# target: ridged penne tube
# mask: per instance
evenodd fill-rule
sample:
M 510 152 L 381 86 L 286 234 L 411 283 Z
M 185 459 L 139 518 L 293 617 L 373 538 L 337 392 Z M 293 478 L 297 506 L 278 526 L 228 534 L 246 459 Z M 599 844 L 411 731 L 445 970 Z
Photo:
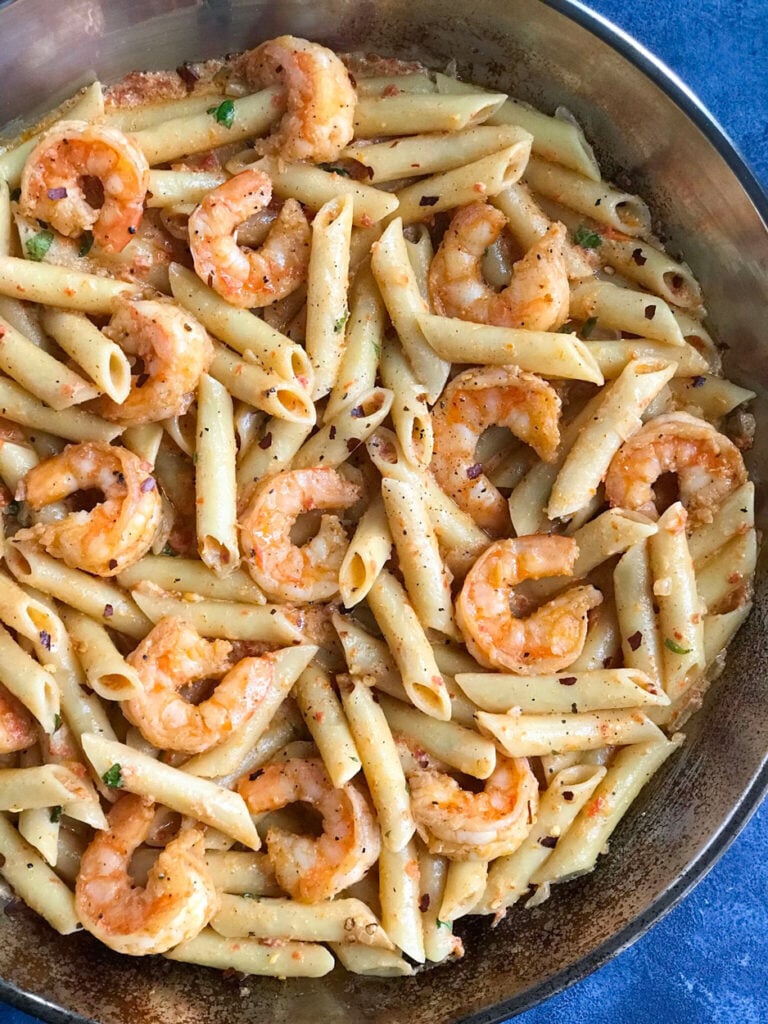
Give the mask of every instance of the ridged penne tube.
M 604 601 L 591 615 L 586 639 L 580 655 L 567 669 L 571 674 L 575 673 L 599 670 L 614 664 L 621 648 L 621 641 L 615 611 L 610 601 Z
M 60 612 L 90 686 L 101 698 L 112 701 L 130 700 L 141 691 L 142 685 L 136 670 L 129 665 L 117 649 L 104 625 L 72 608 L 64 607 Z
M 318 466 L 337 467 L 346 462 L 352 452 L 374 432 L 388 415 L 392 404 L 392 392 L 385 388 L 375 387 L 368 392 L 358 396 L 355 405 L 346 405 L 303 444 L 293 457 L 291 468 L 298 469 Z
M 222 579 L 197 560 L 177 557 L 147 555 L 142 559 L 119 574 L 117 579 L 121 586 L 130 589 L 144 581 L 154 584 L 164 590 L 181 594 L 195 594 L 215 600 L 239 602 L 260 605 L 266 602 L 265 596 L 244 570 L 238 569 Z
M 60 624 L 55 614 L 50 611 L 45 604 L 23 590 L 16 581 L 4 572 L 0 571 L 0 620 L 19 635 L 29 640 L 38 640 L 44 632 L 50 637 L 54 636 L 57 628 Z
M 46 764 L 33 767 L 0 769 L 0 811 L 18 812 L 25 809 L 46 808 L 65 805 L 71 801 L 85 799 L 88 795 L 78 775 L 63 765 Z
M 647 542 L 642 542 L 629 549 L 618 562 L 614 571 L 614 595 L 621 639 L 623 663 L 627 668 L 641 671 L 658 684 L 662 684 L 662 659 L 661 642 L 654 607 L 655 600 L 652 589 L 652 581 Z
M 269 898 L 249 899 L 240 895 L 222 894 L 220 907 L 211 920 L 211 928 L 226 938 L 246 937 L 317 942 L 357 943 L 392 950 L 394 946 L 370 909 L 358 899 L 336 899 L 308 905 L 284 898 Z
M 68 408 L 57 412 L 40 401 L 13 381 L 2 378 L 0 382 L 0 415 L 26 427 L 42 430 L 74 442 L 87 441 L 110 441 L 117 437 L 124 429 L 118 424 L 110 423 L 90 413 L 77 409 Z
M 379 97 L 365 96 L 359 99 L 355 109 L 355 138 L 360 139 L 412 135 L 424 132 L 457 132 L 469 127 L 481 124 L 494 114 L 505 101 L 506 95 L 500 94 L 475 92 L 467 95 L 449 95 L 406 93 L 400 95 Z
M 54 351 L 54 345 L 43 330 L 40 323 L 39 310 L 34 306 L 6 296 L 0 295 L 0 315 L 38 346 L 50 352 Z
M 492 673 L 460 673 L 455 678 L 460 688 L 475 705 L 484 711 L 502 713 L 518 708 L 525 713 L 549 713 L 582 712 L 667 704 L 669 698 L 655 686 L 654 680 L 637 669 L 617 668 L 575 673 L 568 669 L 558 675 L 529 677 Z
M 419 848 L 419 882 L 422 931 L 426 961 L 434 963 L 440 963 L 446 960 L 458 950 L 464 950 L 459 941 L 454 936 L 451 922 L 440 918 L 440 909 L 443 899 L 449 863 L 445 857 L 431 854 L 425 848 Z
M 454 676 L 459 673 L 491 671 L 484 670 L 474 658 L 462 647 L 441 642 L 432 644 L 437 665 L 441 672 Z
M 427 314 L 418 317 L 418 324 L 430 345 L 442 357 L 452 362 L 464 363 L 469 362 L 487 365 L 503 365 L 514 364 L 525 370 L 550 377 L 583 380 L 600 385 L 604 383 L 603 375 L 585 343 L 571 334 L 518 329 L 471 323 L 464 320 Z
M 273 418 L 268 421 L 263 430 L 261 439 L 251 447 L 237 465 L 237 479 L 238 489 L 243 489 L 265 476 L 273 474 L 289 467 L 294 457 L 309 435 L 312 428 L 309 424 L 291 422 L 284 420 Z
M 499 151 L 517 143 L 528 141 L 528 133 L 514 125 L 471 127 L 459 132 L 431 133 L 424 135 L 411 134 L 399 140 L 395 148 L 390 141 L 372 144 L 348 146 L 341 155 L 345 158 L 355 160 L 369 169 L 369 179 L 373 184 L 432 174 L 452 169 Z
M 696 526 L 688 537 L 689 550 L 695 566 L 698 569 L 733 536 L 748 532 L 754 526 L 755 518 L 754 510 L 755 488 L 753 481 L 748 481 L 728 495 L 719 506 L 716 514 L 711 523 L 704 523 Z
M 361 770 L 361 760 L 339 699 L 328 674 L 316 665 L 309 665 L 300 675 L 294 687 L 294 695 L 305 723 L 319 751 L 329 777 L 336 788 L 341 788 Z
M 97 120 L 104 114 L 104 99 L 100 82 L 95 82 L 85 87 L 58 108 L 52 116 L 46 117 L 44 124 L 35 127 L 31 135 L 24 131 L 25 140 L 0 152 L 0 178 L 4 178 L 10 187 L 14 188 L 19 185 L 23 169 L 28 157 L 39 141 L 41 134 L 59 120 L 82 120 L 92 122 Z
M 221 851 L 207 850 L 205 856 L 206 864 L 216 888 L 225 893 L 231 893 L 240 895 L 249 894 L 253 896 L 278 896 L 281 892 L 275 880 L 274 873 L 267 854 L 232 850 Z
M 697 591 L 696 578 L 686 536 L 687 513 L 680 503 L 675 503 L 666 510 L 658 521 L 658 532 L 648 541 L 653 594 L 658 608 L 658 621 L 662 642 L 662 686 L 672 702 L 678 699 L 704 667 L 703 634 L 703 610 Z
M 733 537 L 728 541 L 696 571 L 696 587 L 699 598 L 709 614 L 717 613 L 723 610 L 723 606 L 731 603 L 748 589 L 756 568 L 758 552 L 757 534 L 753 528 L 746 532 Z
M 477 722 L 482 731 L 495 739 L 502 750 L 510 757 L 526 757 L 547 755 L 555 751 L 590 750 L 607 745 L 621 746 L 643 742 L 664 735 L 642 710 L 635 709 L 625 710 L 606 710 L 597 712 L 543 714 L 523 714 L 516 710 L 505 714 L 493 714 L 481 711 L 477 715 Z
M 102 314 L 112 313 L 115 299 L 136 293 L 136 286 L 110 278 L 87 273 L 44 262 L 37 262 L 10 256 L 0 256 L 0 294 L 27 301 L 89 313 Z
M 313 399 L 317 400 L 330 392 L 336 382 L 344 350 L 346 322 L 349 316 L 348 297 L 350 246 L 352 223 L 352 199 L 348 196 L 331 199 L 321 207 L 312 221 L 312 239 L 307 280 L 307 305 L 306 350 L 310 358 L 314 372 Z
M 683 738 L 679 733 L 669 741 L 661 734 L 657 737 L 620 750 L 603 778 L 551 855 L 529 880 L 537 885 L 563 880 L 592 870 L 612 833 L 641 790 L 667 758 L 679 747 Z
M 639 197 L 616 189 L 603 180 L 588 178 L 567 168 L 533 157 L 525 169 L 525 180 L 536 193 L 576 211 L 600 223 L 631 236 L 647 234 L 651 227 L 651 217 L 646 203 Z
M 195 479 L 196 530 L 199 553 L 204 564 L 221 578 L 226 577 L 239 567 L 240 555 L 237 531 L 236 452 L 232 400 L 224 385 L 207 374 L 203 374 L 198 385 L 197 405 Z
M 116 765 L 124 790 L 146 797 L 182 814 L 210 825 L 254 850 L 259 850 L 260 840 L 242 797 L 207 780 L 195 777 L 152 758 L 124 744 L 93 734 L 84 734 L 81 738 L 83 751 L 100 778 Z
M 148 423 L 129 427 L 125 430 L 122 440 L 127 448 L 154 467 L 158 452 L 163 436 L 163 426 L 159 423 Z
M 380 497 L 375 497 L 359 521 L 350 542 L 339 570 L 339 590 L 345 607 L 352 608 L 365 598 L 373 583 L 391 556 L 392 539 L 383 503 Z
M 667 303 L 658 297 L 644 292 L 636 291 L 605 281 L 590 281 L 577 285 L 571 292 L 569 311 L 571 316 L 585 320 L 593 316 L 601 327 L 618 330 L 665 343 L 669 345 L 682 347 L 686 342 L 676 319 Z
M 155 102 L 144 103 L 138 106 L 113 107 L 108 96 L 104 119 L 105 123 L 112 125 L 127 133 L 134 132 L 182 117 L 208 110 L 216 102 L 225 98 L 217 92 L 202 92 L 195 91 L 192 95 Z
M 310 644 L 287 648 L 276 653 L 275 657 L 273 682 L 258 708 L 248 721 L 217 747 L 189 759 L 182 767 L 185 773 L 206 778 L 221 778 L 235 772 L 266 732 L 292 688 L 297 679 L 317 653 L 318 648 Z
M 485 891 L 489 864 L 484 861 L 449 861 L 442 902 L 439 908 L 438 918 L 445 922 L 453 922 L 473 912 L 473 908 Z
M 149 584 L 141 583 L 130 592 L 134 601 L 153 624 L 166 616 L 173 615 L 181 617 L 192 624 L 203 636 L 236 640 L 257 640 L 273 643 L 288 643 L 301 641 L 302 635 L 283 609 L 272 605 L 260 605 L 205 599 L 198 601 L 186 601 Z
M 381 907 L 382 923 L 389 938 L 415 962 L 424 963 L 426 959 L 421 915 L 419 910 L 420 898 L 420 876 L 418 855 L 414 839 L 395 852 L 383 844 L 379 861 L 379 891 Z
M 214 776 L 219 785 L 229 789 L 234 787 L 242 775 L 262 766 L 273 759 L 286 745 L 295 741 L 305 734 L 304 722 L 296 707 L 291 703 L 284 703 L 275 713 L 269 724 L 257 741 L 246 750 L 238 764 L 229 772 Z M 293 671 L 301 664 L 306 664 L 312 657 L 305 652 L 300 658 Z M 242 746 L 247 738 L 240 737 L 237 744 Z M 227 754 L 227 759 L 234 760 L 234 755 Z
M 532 150 L 540 158 L 573 170 L 595 182 L 599 182 L 601 178 L 600 170 L 592 150 L 580 128 L 572 120 L 557 116 L 549 116 L 516 100 L 508 98 L 489 119 L 489 123 L 501 125 L 511 124 L 521 127 L 533 136 Z
M 398 92 L 415 93 L 437 93 L 438 89 L 432 72 L 425 73 L 413 72 L 400 75 L 396 74 L 388 75 L 384 74 L 356 78 L 356 87 L 359 97 L 381 96 L 386 92 L 391 93 L 395 88 Z
M 13 889 L 15 895 L 41 916 L 60 934 L 71 934 L 80 927 L 72 892 L 45 862 L 38 852 L 21 836 L 4 814 L 0 814 L 0 856 L 2 860 L 0 874 Z
M 426 403 L 426 393 L 416 378 L 401 348 L 393 343 L 387 342 L 382 349 L 381 368 L 382 382 L 394 393 L 391 411 L 392 421 L 406 459 L 415 465 L 428 466 L 431 460 L 434 442 L 431 416 Z
M 163 955 L 170 960 L 215 968 L 222 970 L 230 969 L 249 975 L 267 976 L 280 978 L 321 977 L 330 972 L 335 964 L 331 953 L 320 944 L 297 942 L 282 942 L 276 945 L 272 942 L 249 938 L 227 939 L 219 935 L 211 928 L 205 928 L 194 938 L 180 944 Z
M 434 255 L 434 249 L 427 224 L 413 225 L 410 229 L 411 238 L 406 238 L 405 244 L 409 260 L 415 275 L 419 292 L 425 300 L 429 302 L 429 288 L 428 281 L 429 271 Z
M 55 868 L 58 860 L 59 835 L 61 830 L 58 811 L 54 812 L 49 806 L 20 811 L 17 821 L 17 828 L 19 833 L 42 857 L 46 864 Z
M 530 150 L 530 141 L 526 140 L 458 168 L 428 177 L 404 188 L 396 194 L 399 202 L 397 213 L 405 225 L 430 220 L 435 214 L 493 196 L 518 181 L 524 171 Z
M 84 371 L 100 391 L 117 403 L 124 402 L 130 390 L 131 380 L 131 367 L 126 355 L 118 345 L 104 334 L 83 313 L 74 313 L 59 309 L 50 308 L 43 311 L 41 321 L 45 329 L 57 343 Z
M 574 820 L 606 775 L 606 768 L 599 766 L 581 764 L 565 768 L 556 774 L 541 797 L 534 825 L 520 847 L 511 855 L 499 858 L 491 865 L 484 893 L 477 913 L 500 913 L 528 894 L 530 879 L 540 870 L 567 833 Z
M 357 272 L 350 293 L 350 314 L 346 331 L 346 340 L 335 384 L 328 398 L 323 421 L 330 421 L 345 405 L 356 404 L 357 397 L 374 389 L 386 322 L 386 311 L 377 286 L 370 269 L 370 264 L 366 262 Z
M 739 406 L 756 398 L 756 393 L 717 376 L 706 374 L 687 379 L 680 377 L 670 382 L 670 388 L 676 407 L 713 422 L 717 421 Z
M 673 314 L 687 344 L 691 345 L 702 357 L 707 363 L 709 372 L 717 374 L 722 372 L 722 353 L 717 343 L 709 332 L 703 325 L 700 319 L 681 310 L 675 309 Z
M 584 342 L 585 347 L 607 381 L 619 376 L 630 361 L 637 360 L 652 362 L 657 360 L 672 363 L 675 367 L 675 377 L 686 378 L 698 376 L 708 371 L 708 364 L 705 358 L 690 344 L 679 346 L 643 338 L 638 339 L 604 340 L 589 340 Z
M 53 733 L 55 729 L 55 721 L 60 709 L 59 691 L 53 676 L 23 649 L 4 627 L 0 627 L 0 681 L 29 711 L 39 723 L 46 733 Z
M 146 127 L 133 133 L 132 138 L 144 154 L 150 166 L 168 163 L 183 156 L 208 150 L 262 134 L 281 115 L 283 107 L 282 95 L 278 87 L 271 87 L 254 94 L 231 100 L 233 107 L 233 116 L 229 126 L 219 123 L 214 115 L 205 110 Z
M 550 519 L 561 518 L 573 514 L 586 505 L 595 494 L 609 467 L 611 460 L 623 442 L 641 427 L 643 411 L 674 373 L 674 364 L 632 361 L 617 379 L 602 392 L 600 403 L 594 415 L 575 440 L 554 482 L 547 507 L 547 514 Z
M 59 560 L 51 557 L 33 544 L 15 541 L 7 546 L 5 554 L 6 564 L 17 580 L 57 599 L 96 619 L 103 619 L 109 623 L 110 627 L 137 639 L 143 638 L 152 627 L 152 623 L 125 592 L 107 580 L 97 578 L 77 569 L 72 569 Z
M 428 511 L 422 492 L 408 483 L 392 479 L 383 479 L 381 486 L 382 498 L 404 581 L 406 592 L 422 626 L 433 629 L 453 638 L 459 636 L 454 619 L 451 589 L 451 577 L 442 560 L 435 531 L 429 518 Z
M 98 397 L 100 391 L 94 385 L 37 346 L 0 317 L 0 368 L 30 393 L 53 409 L 59 411 Z
M 402 677 L 402 681 L 412 703 L 428 715 L 446 721 L 450 719 L 451 711 L 450 702 L 444 682 L 435 662 L 434 655 L 417 615 L 401 585 L 389 572 L 383 570 L 369 591 L 367 601 L 385 638 Z
M 182 202 L 199 204 L 206 194 L 225 182 L 228 176 L 222 172 L 195 170 L 191 171 L 153 170 L 149 176 L 149 186 L 146 203 L 147 208 L 161 208 L 173 206 Z
M 371 267 L 393 325 L 418 382 L 424 387 L 429 403 L 436 401 L 447 381 L 450 364 L 436 354 L 425 337 L 418 319 L 429 312 L 428 304 L 419 291 L 417 280 L 409 258 L 404 236 L 402 220 L 396 217 L 387 227 L 377 242 L 372 245 Z
M 263 369 L 249 358 L 248 352 L 241 357 L 224 345 L 214 341 L 214 357 L 209 368 L 210 375 L 216 378 L 232 396 L 248 403 L 272 416 L 298 423 L 313 425 L 315 420 L 315 409 L 308 390 L 299 378 L 285 379 Z
M 200 280 L 194 272 L 173 262 L 168 270 L 172 292 L 177 302 L 195 316 L 211 334 L 242 355 L 259 367 L 273 376 L 289 381 L 295 378 L 306 378 L 311 372 L 311 365 L 305 352 L 300 346 L 249 311 L 235 308 Z
M 413 975 L 414 971 L 410 964 L 404 959 L 400 953 L 379 948 L 350 944 L 331 944 L 331 948 L 342 966 L 351 973 L 372 977 L 401 977 Z
M 707 615 L 704 620 L 704 650 L 706 663 L 708 667 L 727 646 L 750 614 L 753 606 L 752 602 L 748 602 L 733 611 L 717 615 Z
M 412 814 L 407 785 L 398 753 L 384 712 L 372 694 L 367 683 L 368 677 L 338 680 L 344 710 L 362 763 L 363 771 L 377 815 L 381 830 L 383 847 L 396 852 L 405 848 L 415 831 L 415 822 Z
M 249 168 L 264 171 L 271 178 L 274 194 L 283 199 L 292 197 L 316 212 L 327 202 L 347 196 L 351 197 L 353 205 L 353 223 L 358 226 L 367 227 L 376 224 L 394 212 L 398 206 L 398 200 L 395 195 L 307 163 L 287 163 L 271 157 L 257 159 L 258 154 L 250 150 L 227 164 L 227 169 L 233 173 Z
M 475 732 L 450 721 L 441 721 L 424 714 L 415 708 L 382 694 L 379 700 L 393 734 L 401 735 L 411 740 L 428 753 L 459 771 L 475 778 L 486 779 L 491 775 L 496 765 L 496 751 L 493 742 Z
M 698 282 L 687 265 L 674 260 L 668 254 L 646 242 L 636 239 L 614 239 L 605 234 L 596 250 L 601 262 L 619 271 L 623 277 L 671 304 L 688 309 L 701 307 L 702 295 Z

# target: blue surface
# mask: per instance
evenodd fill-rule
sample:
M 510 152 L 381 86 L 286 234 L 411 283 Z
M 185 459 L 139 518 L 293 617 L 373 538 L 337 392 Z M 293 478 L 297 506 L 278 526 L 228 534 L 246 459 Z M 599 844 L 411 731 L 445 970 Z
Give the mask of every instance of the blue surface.
M 587 979 L 539 1007 L 515 1019 L 517 1024 L 766 1024 L 768 1020 L 768 842 L 768 805 L 764 805 L 715 868 L 687 899 L 635 945 Z M 690 86 L 731 135 L 764 185 L 768 189 L 768 0 L 590 0 L 589 6 L 614 21 L 661 58 Z M 0 1004 L 0 1024 L 35 1024 L 34 1019 Z

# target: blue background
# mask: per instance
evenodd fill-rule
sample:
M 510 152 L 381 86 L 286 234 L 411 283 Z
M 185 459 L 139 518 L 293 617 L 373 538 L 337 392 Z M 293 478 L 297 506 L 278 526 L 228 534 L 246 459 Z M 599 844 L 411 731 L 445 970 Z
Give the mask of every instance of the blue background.
M 768 1020 L 768 820 L 768 805 L 764 805 L 714 869 L 686 900 L 636 944 L 586 980 L 516 1019 L 516 1024 L 766 1024 Z M 748 160 L 764 187 L 768 187 L 768 0 L 591 0 L 590 6 L 626 30 L 679 74 L 723 125 Z M 0 1024 L 35 1024 L 32 1018 L 0 1004 Z

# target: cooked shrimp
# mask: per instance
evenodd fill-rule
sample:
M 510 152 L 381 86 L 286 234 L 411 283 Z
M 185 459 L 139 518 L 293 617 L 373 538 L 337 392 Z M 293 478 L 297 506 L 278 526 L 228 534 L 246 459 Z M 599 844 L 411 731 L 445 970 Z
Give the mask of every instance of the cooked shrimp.
M 63 451 L 32 468 L 20 481 L 16 494 L 17 500 L 26 501 L 35 511 L 80 491 L 99 490 L 105 497 L 90 511 L 75 511 L 56 521 L 36 524 L 15 534 L 18 539 L 34 539 L 53 556 L 62 559 L 67 565 L 101 576 L 114 576 L 136 562 L 149 550 L 161 520 L 161 499 L 149 464 L 128 450 L 101 442 L 90 442 L 66 447 Z
M 277 128 L 267 139 L 256 143 L 263 153 L 276 153 L 285 160 L 305 160 L 317 163 L 336 159 L 354 136 L 354 114 L 357 97 L 349 72 L 336 54 L 321 45 L 299 38 L 286 35 L 268 41 L 243 56 L 242 64 L 245 77 L 253 87 L 262 88 L 275 84 L 284 85 L 286 92 L 286 112 Z
M 202 752 L 223 741 L 236 729 L 250 719 L 270 688 L 274 678 L 273 659 L 269 654 L 259 657 L 245 657 L 229 668 L 230 643 L 221 640 L 209 641 L 202 638 L 193 627 L 180 618 L 162 618 L 127 659 L 137 672 L 142 684 L 142 693 L 121 705 L 124 715 L 155 747 L 193 754 Z M 179 691 L 195 681 L 220 678 L 210 698 L 196 704 L 188 702 Z
M 561 403 L 556 391 L 541 378 L 512 366 L 471 369 L 460 374 L 449 383 L 433 409 L 434 452 L 430 467 L 438 483 L 484 529 L 494 535 L 507 534 L 510 520 L 507 502 L 483 473 L 475 458 L 477 444 L 484 431 L 492 426 L 506 427 L 532 447 L 545 462 L 554 458 L 559 440 L 558 421 Z
M 339 789 L 334 788 L 320 760 L 292 758 L 284 762 L 269 765 L 242 778 L 236 787 L 252 814 L 258 815 L 299 802 L 311 805 L 322 817 L 323 832 L 317 839 L 299 835 L 270 827 L 266 837 L 267 851 L 280 886 L 296 900 L 309 903 L 331 898 L 363 877 L 378 858 L 380 851 L 380 834 L 374 815 L 361 791 L 352 782 Z
M 555 597 L 524 618 L 514 617 L 511 608 L 512 589 L 523 580 L 572 574 L 578 551 L 577 543 L 570 538 L 553 535 L 531 535 L 495 542 L 482 554 L 469 571 L 456 604 L 456 620 L 464 636 L 469 652 L 484 666 L 532 676 L 558 672 L 572 663 L 581 653 L 586 637 L 588 611 L 602 603 L 602 595 L 595 587 L 588 585 L 574 587 Z
M 242 308 L 263 307 L 283 298 L 297 289 L 306 278 L 309 261 L 311 230 L 301 206 L 295 199 L 287 199 L 258 251 L 238 246 L 237 228 L 270 203 L 273 188 L 269 177 L 261 171 L 248 169 L 209 192 L 189 217 L 189 239 L 195 270 L 199 277 L 231 304 Z
M 0 684 L 0 755 L 26 750 L 36 742 L 37 736 L 31 716 L 21 704 L 5 687 Z
M 79 919 L 86 929 L 115 951 L 134 956 L 161 953 L 195 936 L 204 928 L 218 908 L 218 896 L 204 860 L 204 833 L 198 829 L 184 830 L 162 850 L 150 871 L 144 888 L 135 887 L 128 871 L 132 854 L 148 835 L 154 815 L 154 805 L 135 795 L 127 794 L 119 799 L 108 815 L 109 830 L 97 834 L 83 854 L 76 882 L 75 901 Z
M 48 222 L 61 234 L 72 237 L 92 230 L 94 242 L 107 252 L 121 252 L 132 239 L 142 218 L 143 206 L 149 182 L 149 168 L 146 158 L 135 142 L 114 127 L 72 121 L 60 122 L 44 134 L 27 159 L 21 179 L 20 209 L 23 214 Z M 103 202 L 100 207 L 92 206 L 85 190 L 88 178 L 98 179 L 103 190 Z
M 673 473 L 677 475 L 680 499 L 693 523 L 712 522 L 716 510 L 726 496 L 747 480 L 747 474 L 742 455 L 734 443 L 707 422 L 682 411 L 660 415 L 647 423 L 623 444 L 612 460 L 605 481 L 606 496 L 611 505 L 638 511 L 655 519 L 658 515 L 653 486 L 662 474 Z
M 539 797 L 538 784 L 526 758 L 511 759 L 498 756 L 496 768 L 480 793 L 462 789 L 457 781 L 449 775 L 432 769 L 419 769 L 408 774 L 412 808 L 419 832 L 432 853 L 444 855 L 454 860 L 468 861 L 477 860 L 485 861 L 513 853 L 524 840 L 535 821 Z
M 510 283 L 498 293 L 483 279 L 481 264 L 485 251 L 496 242 L 506 223 L 504 215 L 494 207 L 484 203 L 475 203 L 457 210 L 429 269 L 429 293 L 436 312 L 442 315 L 505 327 L 547 331 L 568 319 L 569 287 L 565 257 L 566 230 L 561 223 L 552 224 L 545 234 L 513 267 Z
M 93 409 L 106 419 L 130 425 L 155 422 L 185 413 L 191 404 L 200 378 L 210 365 L 214 355 L 212 343 L 206 331 L 192 315 L 167 301 L 150 300 L 126 301 L 120 303 L 104 332 L 125 351 L 141 360 L 141 372 L 132 376 L 131 389 L 126 401 L 120 404 L 104 396 L 93 402 Z
M 331 599 L 338 591 L 338 573 L 349 542 L 338 516 L 322 515 L 318 533 L 302 546 L 293 545 L 290 536 L 291 528 L 299 515 L 313 510 L 347 509 L 361 497 L 361 487 L 348 481 L 332 468 L 318 467 L 284 472 L 265 478 L 255 486 L 240 520 L 242 548 L 248 570 L 255 581 L 271 598 L 302 603 Z

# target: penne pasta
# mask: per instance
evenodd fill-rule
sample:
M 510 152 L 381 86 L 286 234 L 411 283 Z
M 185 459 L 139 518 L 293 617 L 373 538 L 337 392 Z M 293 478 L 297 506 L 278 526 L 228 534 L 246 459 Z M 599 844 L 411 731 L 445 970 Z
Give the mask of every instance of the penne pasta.
M 352 608 L 365 598 L 374 582 L 389 559 L 392 551 L 392 539 L 383 502 L 378 496 L 371 503 L 359 521 L 345 554 L 339 572 L 339 589 L 345 608 Z
M 593 281 L 579 284 L 572 290 L 569 311 L 571 316 L 585 320 L 593 316 L 600 327 L 618 330 L 662 342 L 668 345 L 682 347 L 686 342 L 676 319 L 667 303 L 655 296 L 602 281 Z
M 188 171 L 166 170 L 152 170 L 149 176 L 149 188 L 147 198 L 147 208 L 172 207 L 180 203 L 200 203 L 207 193 L 224 183 L 227 179 L 227 175 L 220 172 L 198 170 Z
M 60 710 L 60 696 L 56 682 L 49 671 L 28 654 L 13 638 L 5 628 L 0 627 L 0 683 L 28 709 L 46 733 L 54 732 L 56 719 Z
M 612 380 L 619 376 L 628 364 L 635 360 L 650 362 L 657 361 L 669 362 L 675 366 L 675 377 L 688 378 L 705 373 L 708 369 L 708 362 L 692 345 L 672 346 L 665 342 L 640 338 L 629 340 L 589 340 L 584 342 L 585 347 L 607 380 Z M 675 384 L 670 381 L 670 387 L 675 388 Z
M 289 899 L 264 897 L 255 900 L 238 895 L 222 894 L 220 907 L 210 922 L 212 929 L 225 938 L 247 937 L 312 942 L 354 943 L 393 950 L 394 946 L 369 908 L 358 899 L 336 899 L 312 905 L 302 904 Z
M 638 709 L 610 711 L 545 714 L 524 714 L 515 709 L 507 714 L 494 714 L 482 711 L 477 713 L 477 721 L 481 730 L 494 738 L 504 752 L 511 757 L 526 757 L 547 755 L 555 751 L 564 752 L 596 749 L 606 745 L 621 746 L 640 743 L 650 739 L 663 740 L 663 734 L 644 712 Z
M 43 311 L 41 322 L 47 332 L 57 343 L 81 368 L 99 390 L 117 403 L 123 403 L 128 396 L 131 384 L 131 367 L 127 357 L 121 348 L 98 329 L 85 314 L 69 312 L 61 309 L 50 308 Z
M 9 379 L 0 378 L 0 416 L 10 419 L 26 427 L 50 432 L 73 442 L 98 441 L 110 441 L 120 435 L 123 429 L 120 425 L 108 422 L 91 413 L 71 408 L 64 409 L 57 412 Z
M 142 684 L 136 670 L 129 665 L 117 649 L 105 626 L 101 623 L 72 608 L 62 608 L 61 616 L 90 687 L 102 699 L 113 701 L 130 700 L 140 692 Z
M 614 571 L 614 590 L 623 661 L 627 668 L 643 672 L 659 686 L 662 681 L 662 658 L 661 641 L 654 606 L 655 600 L 652 589 L 652 581 L 647 542 L 641 542 L 629 549 L 619 561 Z
M 375 387 L 368 392 L 358 396 L 356 405 L 345 405 L 299 448 L 293 457 L 291 464 L 292 469 L 312 468 L 316 466 L 335 467 L 341 466 L 349 457 L 380 425 L 389 413 L 392 403 L 392 392 L 385 388 Z
M 265 596 L 244 570 L 236 569 L 226 577 L 219 577 L 206 566 L 196 560 L 177 557 L 146 555 L 142 559 L 119 574 L 117 579 L 121 586 L 129 590 L 143 581 L 153 584 L 163 590 L 180 594 L 195 594 L 215 600 L 261 605 L 266 602 Z
M 419 877 L 421 921 L 426 962 L 442 963 L 455 953 L 463 955 L 462 941 L 453 935 L 451 922 L 440 918 L 439 914 L 443 898 L 449 864 L 446 858 L 431 854 L 423 848 L 419 850 Z
M 355 137 L 364 139 L 382 136 L 386 137 L 410 135 L 422 132 L 459 131 L 472 126 L 481 124 L 494 114 L 506 99 L 503 94 L 477 93 L 462 95 L 446 95 L 409 93 L 399 95 L 378 97 L 374 96 L 364 96 L 357 101 L 354 121 Z
M 408 844 L 396 852 L 383 844 L 379 862 L 379 889 L 383 926 L 388 936 L 405 954 L 418 963 L 425 963 L 424 935 L 420 909 L 420 873 L 415 841 L 411 840 Z
M 449 861 L 444 890 L 438 916 L 441 921 L 453 922 L 471 913 L 486 889 L 489 865 L 484 861 Z
M 329 776 L 335 788 L 341 788 L 361 770 L 361 760 L 339 699 L 332 685 L 330 676 L 316 665 L 309 665 L 300 675 L 295 685 L 294 695 L 305 723 L 320 753 Z
M 388 342 L 382 349 L 381 372 L 383 384 L 393 392 L 393 401 L 390 411 L 394 427 L 404 455 L 411 464 L 427 467 L 431 460 L 434 442 L 431 417 L 426 402 L 426 395 L 423 388 L 416 379 L 411 368 L 400 347 Z
M 181 943 L 163 955 L 171 960 L 216 968 L 220 970 L 232 970 L 251 975 L 261 975 L 282 978 L 321 977 L 332 970 L 334 963 L 333 955 L 321 945 L 313 943 L 295 942 L 276 943 L 248 938 L 225 939 L 210 928 L 205 928 L 194 938 Z
M 331 948 L 344 968 L 352 973 L 370 977 L 401 977 L 413 975 L 414 970 L 399 952 L 353 944 L 332 944 Z
M 253 445 L 237 465 L 236 477 L 238 488 L 246 488 L 264 476 L 279 472 L 288 467 L 310 433 L 312 425 L 273 418 L 265 424 L 261 439 Z
M 236 454 L 232 400 L 226 389 L 214 378 L 203 374 L 198 389 L 196 436 L 195 485 L 196 529 L 200 556 L 204 564 L 220 577 L 226 577 L 239 567 L 240 555 L 237 531 Z
M 532 148 L 534 153 L 543 160 L 566 167 L 595 182 L 600 182 L 600 172 L 593 152 L 582 131 L 571 118 L 559 110 L 553 118 L 519 101 L 508 98 L 489 119 L 490 124 L 515 125 L 529 132 L 533 136 Z
M 482 673 L 458 673 L 455 678 L 458 685 L 468 698 L 479 708 L 486 712 L 505 713 L 517 709 L 525 713 L 553 714 L 666 705 L 669 698 L 655 686 L 654 680 L 641 671 L 630 669 L 601 669 L 573 674 L 570 668 L 559 675 L 546 675 L 530 677 L 488 672 Z
M 35 262 L 14 257 L 0 255 L 0 294 L 14 298 L 85 313 L 100 314 L 112 313 L 117 298 L 136 294 L 136 285 L 43 262 Z

